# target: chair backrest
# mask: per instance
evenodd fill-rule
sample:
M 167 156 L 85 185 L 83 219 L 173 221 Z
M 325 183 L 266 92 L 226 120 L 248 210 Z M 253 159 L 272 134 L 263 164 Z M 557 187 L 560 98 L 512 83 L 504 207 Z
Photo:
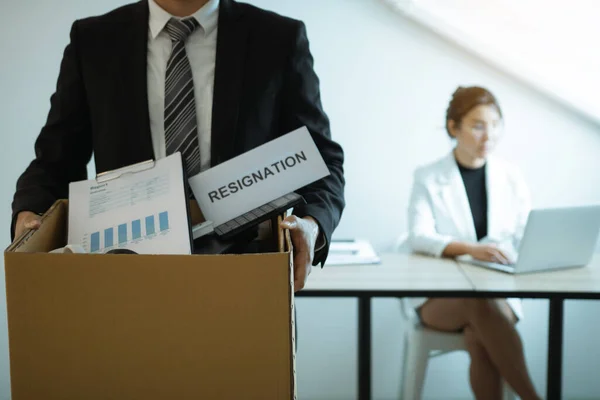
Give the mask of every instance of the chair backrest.
M 420 319 L 414 307 L 411 303 L 410 298 L 404 297 L 400 298 L 401 304 L 401 308 L 402 314 L 405 320 L 410 323 L 416 324 L 416 325 L 421 323 Z

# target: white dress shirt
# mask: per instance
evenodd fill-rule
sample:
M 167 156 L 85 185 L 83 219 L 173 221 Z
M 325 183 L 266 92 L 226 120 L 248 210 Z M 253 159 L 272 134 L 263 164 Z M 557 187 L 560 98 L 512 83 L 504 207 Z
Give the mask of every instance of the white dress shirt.
M 188 38 L 186 42 L 186 50 L 193 76 L 196 111 L 198 123 L 198 133 L 202 171 L 210 168 L 211 144 L 211 129 L 216 51 L 219 7 L 219 0 L 211 0 L 190 17 L 194 17 L 200 25 Z M 172 49 L 172 43 L 169 35 L 164 29 L 168 21 L 174 17 L 163 9 L 153 0 L 149 0 L 149 21 L 147 63 L 147 81 L 150 127 L 155 158 L 159 159 L 166 156 L 166 150 L 164 132 L 164 101 L 166 68 Z
M 201 171 L 209 169 L 211 164 L 211 130 L 214 84 L 217 39 L 219 6 L 219 0 L 209 0 L 202 8 L 192 15 L 198 22 L 200 26 L 188 38 L 186 42 L 186 51 L 193 74 L 195 100 L 198 124 L 198 132 L 201 162 Z M 166 66 L 172 50 L 172 43 L 169 35 L 164 29 L 170 18 L 176 18 L 163 9 L 153 0 L 149 0 L 149 21 L 147 63 L 147 81 L 150 127 L 154 153 L 157 160 L 166 156 L 166 149 L 164 133 L 164 101 Z M 324 234 L 319 230 L 315 251 L 320 250 L 326 244 Z

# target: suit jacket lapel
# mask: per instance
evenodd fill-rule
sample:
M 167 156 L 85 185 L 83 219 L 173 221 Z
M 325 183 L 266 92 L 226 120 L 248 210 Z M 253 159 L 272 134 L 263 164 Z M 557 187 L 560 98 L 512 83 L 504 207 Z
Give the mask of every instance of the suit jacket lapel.
M 123 96 L 121 106 L 126 110 L 128 131 L 126 132 L 132 152 L 132 162 L 143 161 L 154 158 L 149 120 L 147 80 L 147 59 L 148 23 L 149 13 L 147 1 L 143 0 L 133 5 L 132 20 L 128 27 L 129 33 L 122 36 L 122 67 L 120 71 Z
M 472 215 L 465 187 L 453 154 L 450 154 L 445 164 L 445 173 L 440 176 L 441 193 L 446 205 L 459 233 L 463 239 L 475 242 L 477 238 Z
M 248 32 L 248 27 L 244 22 L 240 8 L 233 0 L 220 0 L 217 44 L 212 116 L 211 149 L 211 165 L 216 165 L 231 158 L 236 155 L 236 136 L 241 94 L 244 65 Z

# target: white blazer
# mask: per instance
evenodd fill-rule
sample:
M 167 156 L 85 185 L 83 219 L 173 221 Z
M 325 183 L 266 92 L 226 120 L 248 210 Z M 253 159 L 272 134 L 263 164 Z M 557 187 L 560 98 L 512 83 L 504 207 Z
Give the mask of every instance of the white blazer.
M 413 251 L 437 257 L 441 256 L 446 246 L 452 241 L 477 242 L 477 237 L 465 187 L 453 153 L 433 163 L 419 168 L 415 171 L 413 185 L 408 210 L 408 243 Z M 503 247 L 511 246 L 506 250 L 517 249 L 522 236 L 531 206 L 530 194 L 522 175 L 515 166 L 491 156 L 486 163 L 486 181 L 488 216 L 488 240 L 499 243 Z M 508 299 L 517 317 L 522 318 L 522 309 L 519 299 Z M 421 298 L 414 301 L 415 306 L 422 304 L 426 299 Z

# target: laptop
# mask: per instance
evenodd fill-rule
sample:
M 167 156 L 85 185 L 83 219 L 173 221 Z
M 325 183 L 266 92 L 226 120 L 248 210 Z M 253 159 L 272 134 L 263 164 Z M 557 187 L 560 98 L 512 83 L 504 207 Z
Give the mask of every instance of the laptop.
M 575 267 L 582 267 L 590 263 L 596 249 L 600 232 L 600 205 L 540 209 L 535 209 L 530 212 L 521 242 L 518 249 L 515 263 L 508 265 L 471 259 L 465 261 L 475 265 L 513 274 L 519 274 Z

